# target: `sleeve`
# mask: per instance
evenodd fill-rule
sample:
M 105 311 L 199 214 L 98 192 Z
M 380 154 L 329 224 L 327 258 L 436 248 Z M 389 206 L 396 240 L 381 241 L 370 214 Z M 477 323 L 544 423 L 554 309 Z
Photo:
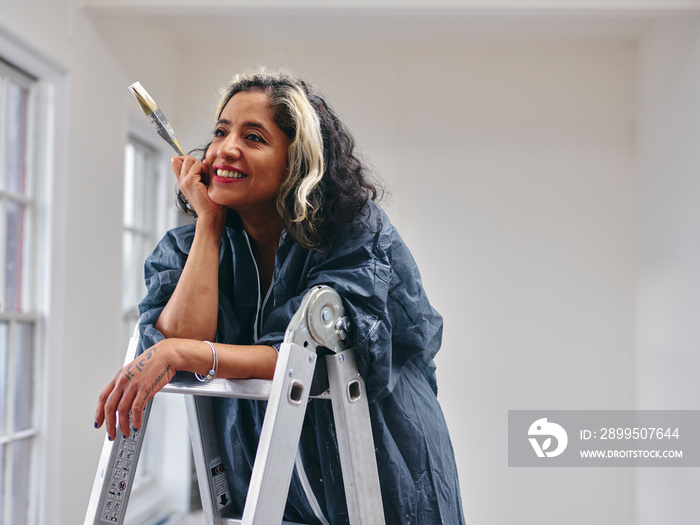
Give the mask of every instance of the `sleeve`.
M 139 305 L 140 318 L 139 323 L 139 346 L 137 350 L 137 355 L 165 338 L 155 327 L 156 322 L 174 291 L 183 270 L 194 236 L 194 225 L 189 225 L 169 231 L 159 243 L 144 264 L 145 280 L 147 291 L 146 295 Z
M 419 361 L 424 372 L 432 367 L 432 358 L 440 346 L 442 330 L 442 319 L 430 305 L 424 293 L 417 268 L 410 253 L 394 228 L 387 222 L 379 232 L 365 233 L 355 238 L 348 236 L 345 242 L 338 243 L 326 254 L 315 253 L 299 295 L 287 301 L 272 312 L 266 321 L 259 344 L 275 344 L 281 342 L 287 325 L 298 308 L 306 292 L 316 285 L 328 285 L 339 293 L 353 325 L 354 343 L 359 371 L 366 383 L 369 400 L 376 401 L 388 395 L 393 389 L 405 364 L 420 355 Z

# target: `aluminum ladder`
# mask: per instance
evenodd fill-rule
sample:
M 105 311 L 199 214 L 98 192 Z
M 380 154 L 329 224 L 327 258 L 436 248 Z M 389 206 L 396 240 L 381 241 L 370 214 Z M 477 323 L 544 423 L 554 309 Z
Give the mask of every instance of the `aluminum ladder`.
M 273 380 L 248 379 L 244 380 L 216 379 L 206 384 L 193 379 L 173 381 L 161 391 L 186 394 L 185 399 L 194 458 L 206 524 L 216 525 L 267 525 L 283 523 L 283 514 L 292 475 L 312 380 L 318 357 L 325 353 L 329 389 L 313 398 L 331 400 L 349 517 L 351 525 L 380 525 L 385 523 L 365 385 L 358 372 L 353 349 L 348 349 L 349 322 L 340 298 L 331 287 L 318 286 L 308 292 L 290 323 L 280 348 Z M 227 397 L 268 401 L 243 516 L 230 516 L 231 498 L 220 450 L 215 434 L 211 397 Z M 123 524 L 150 411 L 150 402 L 144 413 L 142 428 L 125 439 L 119 433 L 114 442 L 105 439 L 84 525 Z M 130 342 L 125 363 L 133 361 L 138 344 L 138 328 Z

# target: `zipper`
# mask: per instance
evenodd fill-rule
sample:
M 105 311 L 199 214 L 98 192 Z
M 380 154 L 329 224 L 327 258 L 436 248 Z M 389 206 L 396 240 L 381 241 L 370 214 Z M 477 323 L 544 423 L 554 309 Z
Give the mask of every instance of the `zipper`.
M 246 231 L 243 229 L 243 233 L 246 240 L 253 263 L 255 270 L 257 278 L 257 289 L 258 293 L 256 311 L 256 315 L 254 323 L 254 340 L 256 343 L 259 338 L 259 331 L 258 326 L 261 308 L 261 288 L 260 275 L 257 263 L 255 258 L 253 252 L 249 237 Z M 269 296 L 269 289 L 265 299 L 266 301 Z M 270 290 L 272 287 L 270 285 Z

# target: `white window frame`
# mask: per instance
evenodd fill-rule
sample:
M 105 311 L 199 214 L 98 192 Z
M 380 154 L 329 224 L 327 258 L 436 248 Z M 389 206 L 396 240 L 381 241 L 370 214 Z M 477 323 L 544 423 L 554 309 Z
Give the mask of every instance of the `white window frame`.
M 5 233 L 7 204 L 13 203 L 23 207 L 21 290 L 21 301 L 18 311 L 6 311 L 3 304 L 6 287 L 4 269 L 6 253 L 4 241 L 0 243 L 0 257 L 4 261 L 0 275 L 0 287 L 3 291 L 3 296 L 0 300 L 0 319 L 7 327 L 8 354 L 5 366 L 7 382 L 5 386 L 5 428 L 0 429 L 0 445 L 6 450 L 1 472 L 5 492 L 1 495 L 0 506 L 3 510 L 0 519 L 9 523 L 16 506 L 21 503 L 12 497 L 12 485 L 16 479 L 11 451 L 21 443 L 29 444 L 29 475 L 26 514 L 28 523 L 35 521 L 39 511 L 36 503 L 40 493 L 37 477 L 41 412 L 41 393 L 42 375 L 40 365 L 43 356 L 42 317 L 35 283 L 39 268 L 35 261 L 38 234 L 37 219 L 40 202 L 36 193 L 36 173 L 34 160 L 35 156 L 39 93 L 38 81 L 14 65 L 3 60 L 0 64 L 0 114 L 4 115 L 7 110 L 7 85 L 11 81 L 28 91 L 25 136 L 27 148 L 24 152 L 25 174 L 25 188 L 20 195 L 0 186 L 0 231 Z M 17 377 L 14 373 L 18 350 L 14 347 L 14 336 L 20 324 L 30 325 L 32 359 L 31 377 Z M 19 431 L 13 430 L 15 399 L 15 391 L 18 381 L 32 381 L 31 418 L 30 426 Z M 0 170 L 4 171 L 6 159 L 9 154 L 5 126 L 0 126 Z
M 0 56 L 3 60 L 3 75 L 14 76 L 12 71 L 17 70 L 26 77 L 30 90 L 28 106 L 26 165 L 28 181 L 27 197 L 18 200 L 31 208 L 24 226 L 29 232 L 25 234 L 24 258 L 30 257 L 28 272 L 23 272 L 23 297 L 22 312 L 0 312 L 2 320 L 8 322 L 10 333 L 19 322 L 33 323 L 33 400 L 31 428 L 2 439 L 5 445 L 23 439 L 31 439 L 29 474 L 30 480 L 27 519 L 30 524 L 43 523 L 47 496 L 46 484 L 47 460 L 47 397 L 53 383 L 47 376 L 48 356 L 46 349 L 47 333 L 52 332 L 56 326 L 49 322 L 49 280 L 51 248 L 49 225 L 51 210 L 49 199 L 52 194 L 53 168 L 58 166 L 57 159 L 67 160 L 66 156 L 54 155 L 56 143 L 55 125 L 57 114 L 54 103 L 55 97 L 66 93 L 61 71 L 2 31 L 0 31 Z M 11 503 L 3 502 L 1 506 L 0 521 L 9 520 Z M 0 474 L 5 476 L 5 484 L 11 483 L 12 475 L 9 469 Z M 14 383 L 18 378 L 8 377 L 8 391 L 12 391 Z M 3 193 L 3 222 L 5 202 L 15 199 Z M 12 419 L 13 403 L 9 400 L 9 415 Z M 13 356 L 9 355 L 8 370 L 12 365 Z M 0 140 L 4 148 L 5 138 Z M 0 157 L 4 159 L 4 151 Z

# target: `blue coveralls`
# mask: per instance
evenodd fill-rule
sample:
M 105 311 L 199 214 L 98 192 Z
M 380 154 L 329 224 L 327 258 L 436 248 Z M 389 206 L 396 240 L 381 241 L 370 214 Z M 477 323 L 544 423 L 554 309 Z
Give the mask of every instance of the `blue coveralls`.
M 429 303 L 422 286 L 419 272 L 411 253 L 383 211 L 372 202 L 369 213 L 338 233 L 331 248 L 323 252 L 303 248 L 289 235 L 283 234 L 276 256 L 273 280 L 268 298 L 259 289 L 256 264 L 246 235 L 235 212 L 229 211 L 220 254 L 218 327 L 216 342 L 234 344 L 256 344 L 280 347 L 286 328 L 306 292 L 315 285 L 329 285 L 339 293 L 353 324 L 358 367 L 367 387 L 374 442 L 387 524 L 459 525 L 464 523 L 457 471 L 451 441 L 437 397 L 434 357 L 441 345 L 442 319 Z M 305 419 L 299 452 L 302 468 L 294 468 L 284 519 L 306 523 L 346 524 L 348 520 L 330 402 L 311 399 Z M 240 513 L 243 507 L 267 403 L 260 401 L 216 398 L 217 430 L 234 503 Z M 164 338 L 153 326 L 172 294 L 183 269 L 194 235 L 194 224 L 170 230 L 145 263 L 147 294 L 140 306 L 140 352 Z

